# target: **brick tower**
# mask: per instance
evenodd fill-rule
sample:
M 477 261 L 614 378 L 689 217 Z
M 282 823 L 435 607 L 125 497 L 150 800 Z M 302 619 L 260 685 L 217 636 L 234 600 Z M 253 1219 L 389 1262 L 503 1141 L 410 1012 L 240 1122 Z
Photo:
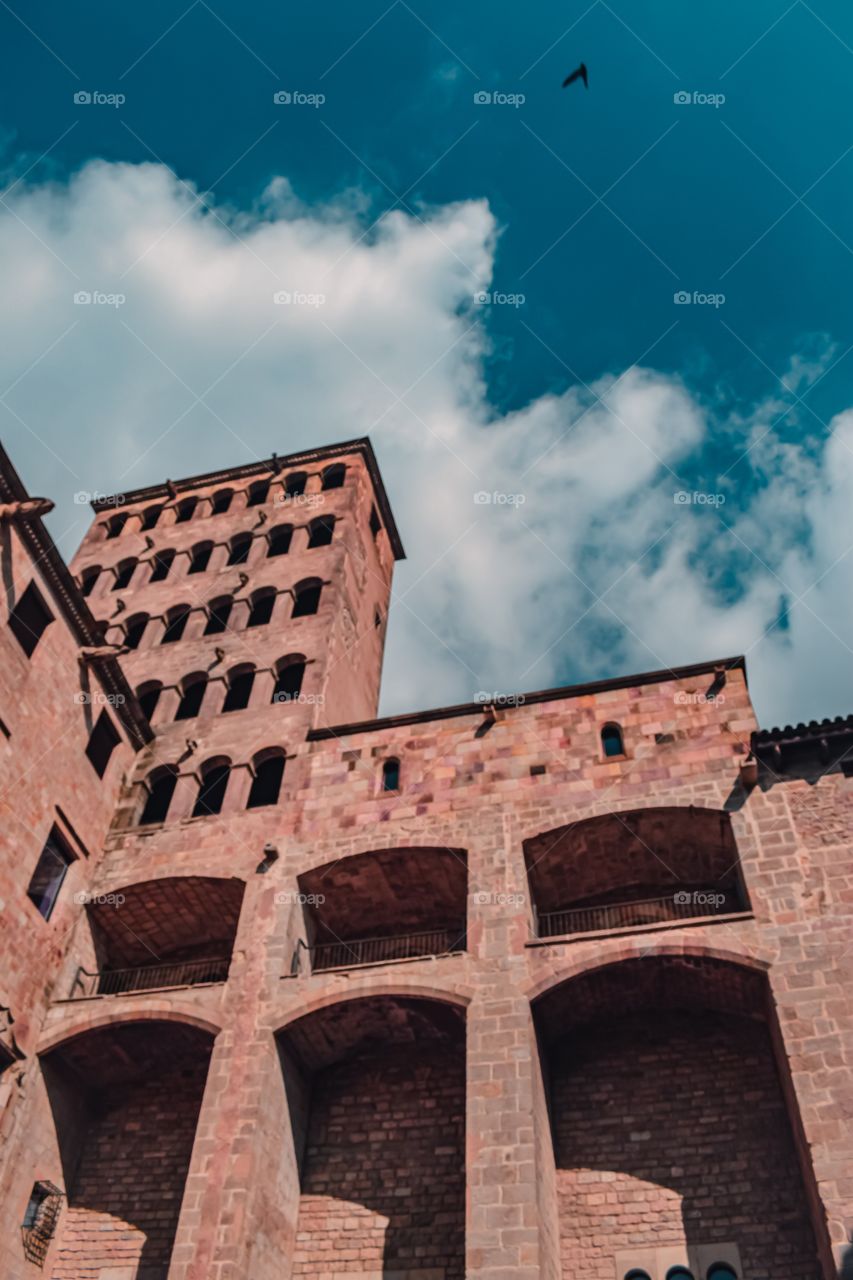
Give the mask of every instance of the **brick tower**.
M 0 1276 L 7 1280 L 532 1280 L 849 1280 L 853 1259 L 851 832 L 853 828 L 853 718 L 759 732 L 740 657 L 375 719 L 392 569 L 402 550 L 369 442 L 362 440 L 154 487 L 102 502 L 69 574 L 40 519 L 48 502 L 31 498 L 0 450 L 0 544 L 7 608 L 0 640 Z

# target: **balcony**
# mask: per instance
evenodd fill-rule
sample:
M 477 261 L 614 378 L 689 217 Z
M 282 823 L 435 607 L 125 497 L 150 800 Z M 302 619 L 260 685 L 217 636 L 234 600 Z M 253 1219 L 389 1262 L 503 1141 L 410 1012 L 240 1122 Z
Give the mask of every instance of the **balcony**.
M 706 889 L 680 892 L 661 897 L 643 898 L 545 913 L 538 918 L 538 937 L 544 938 L 639 927 L 715 914 L 723 915 L 743 909 L 738 899 L 714 886 Z
M 230 963 L 230 957 L 217 957 L 119 969 L 108 969 L 91 973 L 81 966 L 77 971 L 69 998 L 75 999 L 192 985 L 223 982 L 227 980 Z
M 309 952 L 311 971 L 316 972 L 338 968 L 348 968 L 394 961 L 444 955 L 465 950 L 465 934 L 456 929 L 440 929 L 386 937 L 375 937 L 323 943 L 304 948 Z M 294 957 L 294 969 L 299 965 L 299 947 Z

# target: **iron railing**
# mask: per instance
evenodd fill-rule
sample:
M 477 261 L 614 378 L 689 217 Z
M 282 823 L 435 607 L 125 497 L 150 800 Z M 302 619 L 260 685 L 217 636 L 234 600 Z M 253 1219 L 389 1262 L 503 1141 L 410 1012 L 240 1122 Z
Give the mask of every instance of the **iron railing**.
M 111 995 L 156 988 L 223 982 L 227 979 L 230 962 L 230 957 L 216 957 L 204 959 L 162 963 L 133 968 L 117 969 L 90 972 L 79 966 L 72 988 L 71 999 L 96 995 Z
M 551 937 L 598 931 L 603 931 L 719 914 L 741 910 L 741 905 L 737 893 L 731 889 L 727 891 L 717 887 L 700 890 L 677 892 L 662 897 L 543 913 L 538 915 L 538 937 Z
M 396 960 L 435 956 L 466 949 L 465 929 L 437 929 L 401 935 L 342 940 L 300 947 L 309 952 L 312 972 L 336 968 L 347 968 Z M 299 945 L 294 956 L 293 972 L 298 972 Z

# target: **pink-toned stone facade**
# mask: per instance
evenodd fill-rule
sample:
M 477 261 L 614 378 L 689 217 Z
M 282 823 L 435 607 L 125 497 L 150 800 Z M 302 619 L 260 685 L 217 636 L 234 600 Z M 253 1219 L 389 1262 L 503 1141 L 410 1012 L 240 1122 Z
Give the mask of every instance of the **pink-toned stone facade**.
M 850 1280 L 853 1219 L 853 790 L 844 735 L 803 734 L 793 767 L 787 741 L 759 752 L 742 659 L 533 694 L 499 706 L 470 705 L 375 720 L 393 567 L 402 550 L 369 444 L 360 442 L 159 486 L 102 506 L 71 566 L 90 639 L 130 651 L 80 664 L 85 639 L 64 601 L 29 659 L 3 625 L 0 893 L 6 922 L 0 1003 L 15 1021 L 0 1037 L 10 1060 L 0 1077 L 0 1274 L 16 1280 L 273 1280 L 395 1277 L 399 1280 L 621 1280 L 632 1271 L 663 1280 L 673 1260 L 705 1280 L 714 1262 L 730 1262 L 738 1280 Z M 93 704 L 75 702 L 82 677 L 127 689 L 128 705 L 112 709 L 120 740 L 101 779 L 86 754 Z M 82 845 L 45 920 L 26 892 L 53 823 Z M 0 523 L 7 613 L 42 568 L 13 515 Z M 27 1260 L 22 1224 L 35 1183 L 51 1184 L 63 1197 L 39 1261 Z M 303 583 L 321 585 L 316 612 L 293 613 Z M 167 773 L 174 788 L 152 822 L 151 791 Z M 137 704 L 160 685 L 148 734 Z M 181 606 L 190 608 L 180 639 L 163 638 Z M 263 789 L 265 761 L 284 758 L 283 774 Z M 155 556 L 175 551 L 168 573 L 151 582 Z M 210 622 L 224 598 L 232 602 L 224 628 Z M 302 680 L 281 685 L 286 666 L 300 666 Z M 106 536 L 115 514 L 128 517 L 117 537 Z M 188 687 L 203 679 L 201 701 L 186 701 Z M 619 726 L 621 751 L 601 731 Z

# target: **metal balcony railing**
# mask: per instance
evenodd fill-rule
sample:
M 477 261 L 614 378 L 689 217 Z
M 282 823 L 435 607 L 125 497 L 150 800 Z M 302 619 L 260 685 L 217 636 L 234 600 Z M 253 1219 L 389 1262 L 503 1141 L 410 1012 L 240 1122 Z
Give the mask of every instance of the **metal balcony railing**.
M 738 893 L 730 888 L 726 890 L 716 887 L 701 890 L 676 892 L 661 897 L 543 913 L 538 915 L 538 937 L 543 938 L 625 928 L 739 911 L 742 907 Z
M 311 972 L 343 967 L 347 968 L 396 960 L 436 956 L 466 949 L 465 929 L 437 929 L 402 935 L 341 940 L 306 947 L 304 943 L 299 945 L 310 953 Z M 294 956 L 293 972 L 298 972 L 299 946 Z
M 70 998 L 82 998 L 95 995 L 111 995 L 156 988 L 223 982 L 227 979 L 230 962 L 230 957 L 214 957 L 214 958 L 162 963 L 131 968 L 106 970 L 91 973 L 80 966 L 73 983 Z

